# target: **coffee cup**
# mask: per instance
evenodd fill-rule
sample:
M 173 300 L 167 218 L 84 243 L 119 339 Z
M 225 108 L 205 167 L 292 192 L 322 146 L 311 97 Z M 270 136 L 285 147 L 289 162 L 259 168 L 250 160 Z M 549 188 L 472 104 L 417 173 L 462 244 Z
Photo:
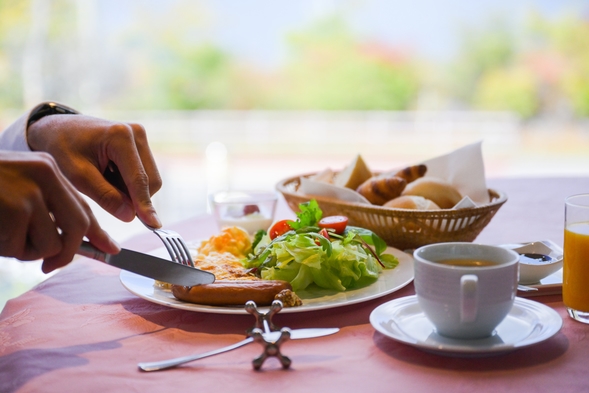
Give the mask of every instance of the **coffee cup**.
M 494 330 L 507 315 L 513 306 L 517 290 L 518 278 L 518 265 L 519 255 L 514 251 L 496 246 L 458 242 L 433 244 L 420 247 L 414 253 L 414 267 L 415 273 L 414 284 L 418 302 L 425 315 L 433 324 L 438 334 L 448 337 L 462 339 L 477 339 L 491 336 Z

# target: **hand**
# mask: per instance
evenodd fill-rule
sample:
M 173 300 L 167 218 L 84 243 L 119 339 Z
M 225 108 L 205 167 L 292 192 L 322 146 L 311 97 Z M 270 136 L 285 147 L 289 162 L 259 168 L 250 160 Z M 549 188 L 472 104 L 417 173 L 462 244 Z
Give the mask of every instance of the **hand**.
M 140 125 L 115 122 L 83 115 L 52 115 L 41 118 L 28 127 L 27 140 L 32 150 L 48 152 L 52 155 L 63 173 L 77 189 L 95 201 L 104 209 L 123 221 L 132 221 L 136 215 L 147 224 L 156 228 L 162 227 L 151 201 L 151 196 L 161 188 L 162 181 L 150 150 L 144 128 Z M 114 163 L 118 169 L 126 186 L 128 195 L 107 182 L 103 175 L 110 162 Z
M 63 266 L 71 261 L 85 235 L 93 245 L 107 253 L 118 253 L 121 249 L 100 227 L 90 208 L 73 186 L 61 173 L 52 157 L 45 153 L 28 152 L 20 153 L 0 151 L 0 183 L 2 187 L 0 194 L 0 255 L 26 260 L 44 259 L 42 269 L 46 273 Z

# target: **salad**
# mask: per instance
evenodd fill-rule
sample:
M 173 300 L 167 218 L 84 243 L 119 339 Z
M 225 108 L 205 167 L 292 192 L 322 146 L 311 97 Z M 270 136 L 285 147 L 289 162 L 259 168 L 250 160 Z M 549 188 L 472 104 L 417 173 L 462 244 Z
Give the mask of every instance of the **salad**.
M 253 243 L 253 251 L 243 263 L 261 278 L 269 280 L 284 280 L 290 282 L 294 291 L 305 289 L 313 284 L 323 288 L 339 291 L 363 287 L 375 282 L 382 270 L 395 268 L 398 264 L 398 260 L 394 255 L 385 253 L 387 245 L 380 237 L 370 230 L 347 225 L 348 219 L 344 216 L 336 216 L 322 217 L 323 213 L 314 199 L 299 205 L 300 211 L 296 220 L 284 220 L 276 222 L 268 231 L 257 231 Z

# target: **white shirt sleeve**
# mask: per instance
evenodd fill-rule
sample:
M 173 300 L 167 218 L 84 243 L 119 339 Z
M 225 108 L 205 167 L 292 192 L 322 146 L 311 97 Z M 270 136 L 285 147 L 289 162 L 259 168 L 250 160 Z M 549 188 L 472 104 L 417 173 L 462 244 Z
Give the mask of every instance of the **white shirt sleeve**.
M 25 151 L 31 151 L 26 139 L 26 132 L 29 115 L 32 110 L 31 110 L 21 116 L 13 123 L 0 133 L 0 150 Z
M 42 102 L 24 114 L 6 129 L 0 133 L 0 150 L 23 151 L 31 151 L 27 141 L 26 131 L 29 118 L 32 112 L 49 102 Z M 75 110 L 62 104 L 58 104 L 74 112 L 77 113 Z

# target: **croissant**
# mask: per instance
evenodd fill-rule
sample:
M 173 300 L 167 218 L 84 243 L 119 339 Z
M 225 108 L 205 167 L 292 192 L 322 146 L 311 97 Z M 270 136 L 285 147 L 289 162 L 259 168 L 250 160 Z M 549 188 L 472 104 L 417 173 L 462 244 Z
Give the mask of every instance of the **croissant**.
M 400 177 L 394 176 L 387 177 L 374 177 L 367 180 L 358 187 L 356 191 L 362 195 L 373 204 L 378 205 L 382 205 L 388 201 L 395 198 L 401 194 L 407 184 L 406 180 Z
M 413 182 L 415 180 L 424 176 L 427 170 L 427 166 L 423 164 L 415 165 L 407 167 L 401 170 L 394 175 L 395 176 L 405 179 L 407 183 Z

